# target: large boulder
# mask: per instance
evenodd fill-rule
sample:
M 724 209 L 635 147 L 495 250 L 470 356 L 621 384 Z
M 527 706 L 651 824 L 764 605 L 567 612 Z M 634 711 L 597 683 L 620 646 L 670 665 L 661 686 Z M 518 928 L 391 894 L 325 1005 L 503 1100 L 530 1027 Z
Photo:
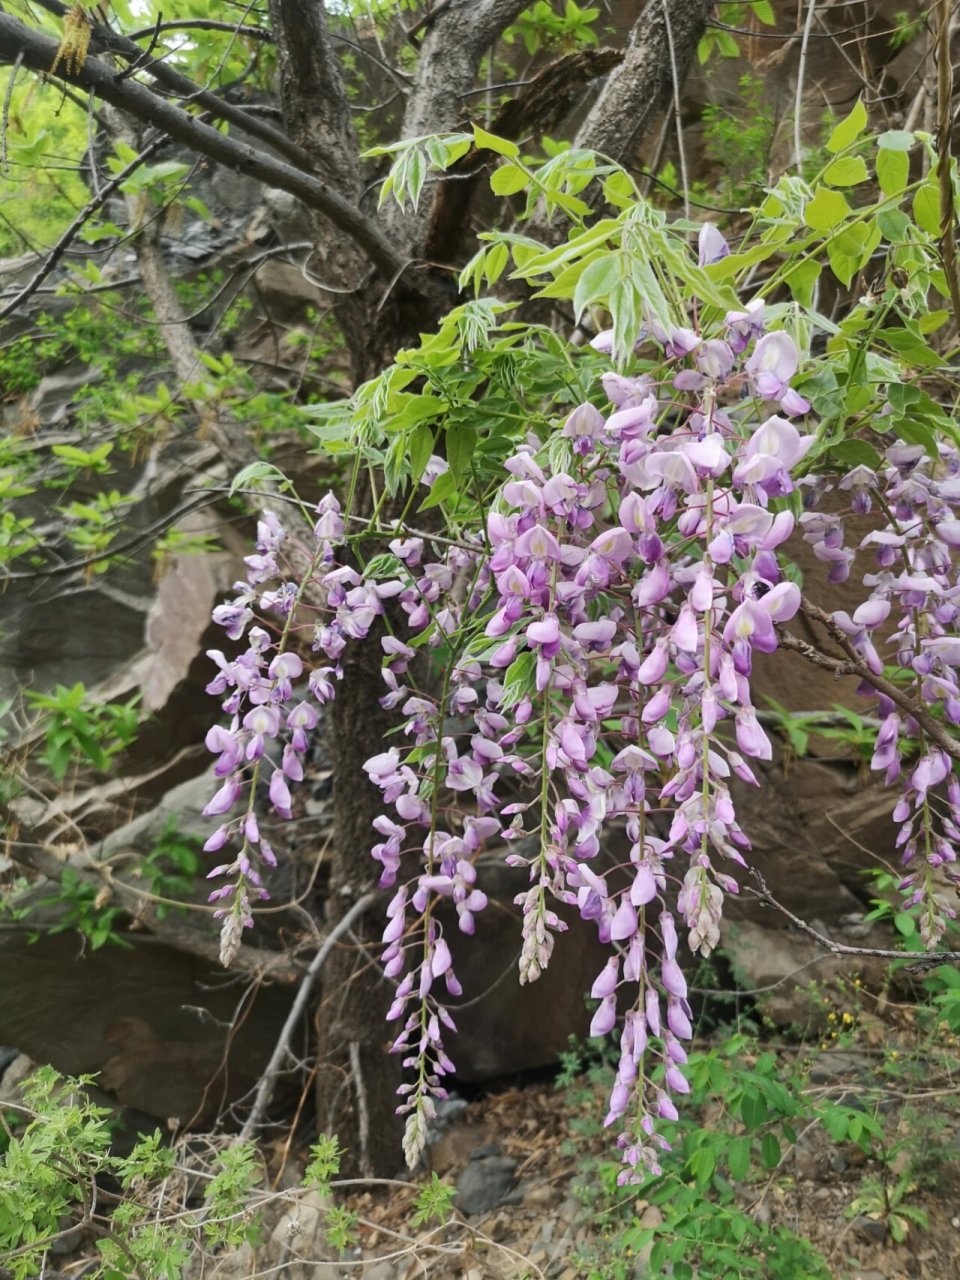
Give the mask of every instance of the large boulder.
M 65 1074 L 91 1074 L 124 1105 L 161 1120 L 190 1126 L 207 1125 L 253 1090 L 274 1047 L 295 992 L 290 985 L 267 985 L 218 970 L 209 962 L 173 950 L 147 936 L 128 935 L 127 946 L 109 945 L 91 952 L 76 933 L 41 934 L 34 942 L 25 927 L 0 932 L 0 969 L 7 977 L 0 987 L 0 1043 L 15 1045 L 36 1062 L 48 1062 Z

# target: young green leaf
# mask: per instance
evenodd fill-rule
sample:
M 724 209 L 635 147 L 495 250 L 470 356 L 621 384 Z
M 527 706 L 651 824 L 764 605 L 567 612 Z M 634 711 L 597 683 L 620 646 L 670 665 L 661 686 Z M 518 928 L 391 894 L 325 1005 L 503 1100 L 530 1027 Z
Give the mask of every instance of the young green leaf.
M 827 150 L 833 154 L 837 153 L 851 146 L 867 127 L 868 119 L 862 100 L 858 99 L 854 107 L 846 118 L 836 125 L 826 144 Z
M 490 181 L 491 190 L 496 195 L 505 197 L 519 192 L 527 188 L 530 180 L 529 175 L 519 165 L 508 163 L 497 168 L 491 176 Z
M 519 147 L 513 142 L 488 132 L 479 125 L 474 125 L 472 130 L 476 147 L 493 151 L 497 154 L 512 159 L 516 159 L 520 155 Z
M 813 197 L 806 205 L 803 212 L 804 223 L 814 231 L 833 231 L 842 224 L 851 213 L 851 209 L 846 199 L 840 192 L 832 190 L 824 186 L 817 186 Z

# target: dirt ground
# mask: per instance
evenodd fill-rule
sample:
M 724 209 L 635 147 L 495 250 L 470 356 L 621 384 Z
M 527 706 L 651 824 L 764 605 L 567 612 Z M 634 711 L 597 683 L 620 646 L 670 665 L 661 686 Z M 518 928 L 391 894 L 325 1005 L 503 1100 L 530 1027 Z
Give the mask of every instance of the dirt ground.
M 341 1276 L 361 1274 L 369 1280 L 409 1280 L 418 1275 L 453 1280 L 616 1280 L 670 1275 L 669 1271 L 650 1269 L 640 1254 L 631 1259 L 618 1244 L 618 1231 L 631 1221 L 654 1227 L 662 1221 L 661 1212 L 628 1187 L 614 1209 L 598 1190 L 598 1163 L 616 1159 L 611 1134 L 597 1131 L 602 1090 L 539 1084 L 496 1093 L 470 1103 L 431 1149 L 431 1167 L 443 1178 L 454 1183 L 476 1154 L 495 1151 L 516 1162 L 513 1188 L 495 1208 L 460 1219 L 456 1228 L 411 1231 L 412 1191 L 384 1194 L 368 1189 L 349 1201 L 368 1226 L 361 1226 L 359 1247 L 340 1259 Z M 784 1144 L 779 1167 L 736 1186 L 737 1205 L 763 1226 L 788 1228 L 820 1251 L 834 1280 L 960 1280 L 960 1077 L 953 1080 L 940 1062 L 908 1089 L 897 1079 L 886 1087 L 875 1080 L 879 1056 L 855 1049 L 830 1048 L 816 1052 L 806 1085 L 816 1096 L 869 1106 L 884 1126 L 883 1156 L 869 1156 L 852 1142 L 834 1142 L 818 1123 L 798 1133 L 795 1145 Z M 900 1244 L 892 1238 L 890 1223 L 900 1206 L 907 1236 Z M 875 1187 L 887 1186 L 887 1201 Z

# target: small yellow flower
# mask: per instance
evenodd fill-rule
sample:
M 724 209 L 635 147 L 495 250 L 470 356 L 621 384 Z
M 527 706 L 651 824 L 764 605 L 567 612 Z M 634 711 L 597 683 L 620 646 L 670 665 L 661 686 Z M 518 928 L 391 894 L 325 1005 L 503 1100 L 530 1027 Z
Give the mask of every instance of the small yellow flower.
M 82 70 L 88 53 L 92 32 L 92 24 L 89 16 L 81 3 L 76 3 L 64 16 L 63 36 L 49 74 L 54 75 L 62 62 L 66 71 L 75 75 Z

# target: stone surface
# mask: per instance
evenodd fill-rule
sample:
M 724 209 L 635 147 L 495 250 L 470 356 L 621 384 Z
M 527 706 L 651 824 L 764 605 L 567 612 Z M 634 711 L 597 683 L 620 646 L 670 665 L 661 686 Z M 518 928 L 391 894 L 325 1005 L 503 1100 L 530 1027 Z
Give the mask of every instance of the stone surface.
M 739 822 L 751 840 L 752 849 L 747 856 L 749 866 L 759 871 L 773 895 L 793 913 L 808 921 L 817 919 L 832 927 L 843 917 L 862 912 L 871 890 L 864 872 L 884 858 L 895 859 L 895 830 L 890 819 L 895 796 L 891 790 L 861 776 L 858 767 L 845 763 L 828 764 L 814 759 L 789 760 L 775 741 L 773 761 L 767 764 L 750 763 L 762 785 L 756 789 L 738 781 L 731 789 Z M 734 920 L 748 919 L 767 928 L 775 927 L 769 907 L 743 892 L 738 898 L 727 897 L 726 909 Z M 745 889 L 751 885 L 749 872 L 729 865 L 723 869 L 731 871 Z
M 442 1176 L 462 1166 L 469 1160 L 471 1151 L 476 1147 L 476 1131 L 460 1127 L 455 1127 L 438 1137 L 436 1141 L 429 1146 L 427 1156 L 429 1167 Z
M 854 1217 L 851 1224 L 853 1232 L 862 1239 L 868 1242 L 879 1243 L 885 1240 L 888 1234 L 887 1224 L 883 1220 L 860 1214 Z
M 48 1062 L 65 1074 L 99 1073 L 101 1085 L 125 1105 L 163 1122 L 176 1117 L 183 1125 L 208 1123 L 255 1085 L 272 1051 L 294 994 L 292 988 L 262 985 L 247 988 L 211 964 L 185 955 L 146 938 L 125 950 L 113 945 L 89 953 L 74 933 L 47 934 L 30 944 L 26 930 L 11 929 L 0 932 L 0 973 L 20 976 L 20 980 L 0 982 L 0 1042 L 15 1045 L 37 1062 Z
M 817 1055 L 810 1067 L 809 1075 L 811 1083 L 816 1084 L 834 1083 L 838 1080 L 861 1077 L 868 1073 L 874 1065 L 874 1059 L 867 1054 L 856 1051 L 830 1050 Z
M 0 696 L 12 696 L 20 686 L 47 690 L 58 684 L 70 686 L 79 681 L 90 687 L 113 676 L 119 665 L 128 661 L 141 647 L 147 600 L 107 600 L 99 586 L 72 591 L 66 603 L 48 591 L 18 591 L 16 582 L 8 588 L 3 611 L 3 628 L 0 641 Z M 57 616 L 57 626 L 51 626 L 52 617 Z
M 823 1027 L 827 1011 L 810 988 L 812 983 L 822 984 L 851 973 L 851 960 L 845 956 L 834 957 L 813 939 L 796 930 L 778 926 L 778 918 L 773 915 L 773 928 L 747 919 L 737 919 L 732 911 L 721 925 L 721 949 L 730 961 L 737 984 L 748 996 L 754 993 L 765 1015 L 779 1026 L 818 1031 Z M 858 958 L 856 967 L 866 988 L 880 990 L 886 967 L 882 960 Z M 887 938 L 876 939 L 878 945 L 887 945 Z
M 211 769 L 177 786 L 164 795 L 155 807 L 112 832 L 93 851 L 94 857 L 100 861 L 112 860 L 122 853 L 148 854 L 156 847 L 172 822 L 179 835 L 204 842 L 212 831 L 211 820 L 201 814 L 218 784 Z
M 512 1189 L 517 1163 L 513 1158 L 496 1155 L 490 1155 L 471 1159 L 456 1181 L 457 1190 L 456 1207 L 467 1216 L 473 1216 L 488 1212 L 502 1203 Z
M 36 1065 L 29 1055 L 5 1048 L 3 1070 L 0 1080 L 0 1103 L 9 1102 L 19 1102 L 21 1098 L 21 1086 L 34 1069 Z M 12 1053 L 12 1057 L 7 1056 Z
M 200 648 L 201 639 L 210 624 L 210 615 L 219 593 L 226 592 L 239 576 L 239 567 L 233 556 L 224 553 L 210 554 L 181 553 L 171 556 L 158 584 L 145 620 L 144 651 L 134 667 L 143 698 L 143 709 L 151 713 L 163 707 L 176 687 L 186 676 Z M 199 535 L 210 531 L 209 513 L 192 512 L 178 522 L 178 529 L 187 534 Z
M 363 1280 L 393 1280 L 398 1274 L 398 1267 L 394 1262 L 385 1260 L 376 1263 L 369 1267 L 363 1269 L 362 1274 Z

